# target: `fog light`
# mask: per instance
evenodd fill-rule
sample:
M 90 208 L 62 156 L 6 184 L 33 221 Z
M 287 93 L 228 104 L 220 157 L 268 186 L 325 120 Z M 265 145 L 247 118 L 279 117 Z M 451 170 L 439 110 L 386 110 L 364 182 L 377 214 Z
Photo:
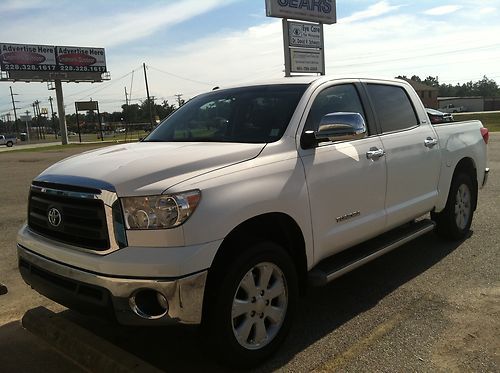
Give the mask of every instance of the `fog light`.
M 164 295 L 155 290 L 149 289 L 141 289 L 132 295 L 129 300 L 129 304 L 133 312 L 137 315 L 143 318 L 148 319 L 158 319 L 164 316 L 168 313 L 168 302 Z

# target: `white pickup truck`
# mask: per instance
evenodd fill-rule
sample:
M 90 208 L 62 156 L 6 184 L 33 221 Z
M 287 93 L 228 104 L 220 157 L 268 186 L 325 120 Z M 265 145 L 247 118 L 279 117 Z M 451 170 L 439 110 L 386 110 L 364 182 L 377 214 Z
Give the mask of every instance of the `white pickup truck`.
M 282 343 L 291 325 L 298 298 L 309 285 L 321 285 L 433 229 L 442 237 L 458 240 L 466 238 L 477 204 L 478 190 L 485 184 L 488 173 L 486 153 L 488 132 L 479 121 L 431 125 L 421 101 L 408 83 L 399 80 L 333 79 L 324 78 L 293 78 L 272 82 L 211 91 L 190 100 L 141 142 L 95 150 L 58 162 L 33 180 L 30 191 L 28 221 L 18 234 L 19 269 L 25 281 L 40 293 L 75 310 L 112 315 L 119 323 L 131 325 L 160 325 L 173 322 L 202 325 L 211 346 L 223 359 L 236 364 L 256 364 L 271 354 Z
M 7 138 L 6 136 L 2 135 L 0 135 L 0 145 L 5 145 L 8 147 L 12 147 L 16 142 L 17 144 L 17 138 Z
M 453 104 L 448 104 L 443 107 L 442 107 L 438 110 L 441 111 L 445 113 L 459 113 L 467 111 L 465 110 L 467 109 L 463 106 L 456 106 Z

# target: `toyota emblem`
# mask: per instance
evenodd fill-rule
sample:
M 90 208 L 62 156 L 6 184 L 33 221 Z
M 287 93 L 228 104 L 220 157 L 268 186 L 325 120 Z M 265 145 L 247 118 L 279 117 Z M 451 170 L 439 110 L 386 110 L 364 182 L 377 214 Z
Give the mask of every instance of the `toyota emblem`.
M 62 216 L 60 212 L 57 208 L 53 207 L 49 209 L 47 216 L 48 221 L 51 226 L 56 228 L 61 224 L 62 220 Z

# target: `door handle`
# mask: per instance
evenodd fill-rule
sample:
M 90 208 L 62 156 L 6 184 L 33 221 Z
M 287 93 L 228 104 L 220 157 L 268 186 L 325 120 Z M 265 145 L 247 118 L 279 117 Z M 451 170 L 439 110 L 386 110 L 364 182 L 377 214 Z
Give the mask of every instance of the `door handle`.
M 374 147 L 373 148 L 369 148 L 371 149 L 366 153 L 366 157 L 369 159 L 377 159 L 383 156 L 385 156 L 386 153 L 385 153 L 384 149 L 381 149 Z
M 438 140 L 434 138 L 430 137 L 428 137 L 424 142 L 425 146 L 429 148 L 431 148 L 438 144 Z

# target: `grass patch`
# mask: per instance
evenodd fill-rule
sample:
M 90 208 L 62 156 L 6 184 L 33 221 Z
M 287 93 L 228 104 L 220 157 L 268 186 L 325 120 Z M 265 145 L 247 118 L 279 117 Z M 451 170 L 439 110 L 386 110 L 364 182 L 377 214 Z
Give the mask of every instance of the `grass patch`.
M 453 114 L 454 120 L 456 121 L 479 120 L 484 124 L 482 125 L 486 127 L 492 132 L 500 132 L 500 112 L 496 112 L 492 113 L 488 112 L 484 112 L 482 113 L 469 114 L 467 113 L 459 113 Z

